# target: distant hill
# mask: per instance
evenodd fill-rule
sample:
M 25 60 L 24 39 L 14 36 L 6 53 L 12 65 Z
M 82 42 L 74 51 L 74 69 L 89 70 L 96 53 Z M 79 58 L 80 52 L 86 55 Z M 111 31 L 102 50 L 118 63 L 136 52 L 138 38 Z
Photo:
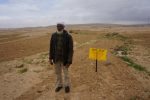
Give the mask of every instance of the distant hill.
M 85 27 L 89 28 L 93 28 L 106 27 L 149 27 L 150 25 L 150 24 L 134 24 L 130 25 L 116 24 L 111 24 L 97 23 L 92 23 L 90 24 L 68 24 L 66 25 L 68 28 L 81 27 L 87 28 Z M 52 29 L 55 28 L 56 25 L 52 25 L 48 26 L 44 26 L 34 27 L 30 27 L 16 28 L 0 28 L 0 30 L 13 30 L 20 29 L 18 30 L 23 29 L 27 30 L 36 29 L 43 29 L 48 28 Z

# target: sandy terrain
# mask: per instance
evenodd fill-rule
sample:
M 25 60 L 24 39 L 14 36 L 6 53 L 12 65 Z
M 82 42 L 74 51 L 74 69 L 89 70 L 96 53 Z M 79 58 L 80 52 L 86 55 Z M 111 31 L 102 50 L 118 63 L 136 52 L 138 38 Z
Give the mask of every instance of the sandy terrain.
M 131 45 L 132 49 L 129 53 L 129 57 L 133 58 L 133 61 L 143 66 L 148 71 L 150 71 L 150 26 L 123 26 L 115 25 L 117 26 L 109 25 L 76 25 L 74 26 L 68 26 L 67 29 L 75 31 L 72 34 L 74 41 L 74 57 L 73 63 L 70 67 L 71 89 L 71 93 L 67 94 L 62 90 L 58 93 L 54 93 L 55 87 L 55 79 L 54 66 L 49 65 L 48 61 L 48 57 L 49 41 L 51 34 L 55 29 L 54 27 L 32 28 L 18 29 L 0 30 L 0 100 L 150 100 L 150 77 L 147 72 L 137 70 L 133 68 L 128 66 L 128 64 L 118 57 L 112 54 L 113 49 L 118 45 L 122 45 L 125 41 L 115 39 L 103 38 L 106 33 L 118 32 L 118 33 L 127 37 L 133 41 Z M 103 48 L 108 50 L 108 58 L 106 62 L 98 62 L 98 73 L 95 72 L 95 61 L 90 60 L 88 57 L 89 47 Z

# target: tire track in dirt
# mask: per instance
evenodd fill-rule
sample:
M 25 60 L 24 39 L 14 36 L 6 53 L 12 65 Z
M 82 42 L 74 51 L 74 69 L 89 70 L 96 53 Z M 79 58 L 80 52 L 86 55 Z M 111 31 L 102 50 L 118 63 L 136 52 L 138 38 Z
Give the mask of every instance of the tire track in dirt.
M 48 77 L 41 82 L 37 84 L 24 93 L 20 96 L 12 100 L 35 100 L 39 97 L 44 93 L 48 91 L 49 90 L 53 90 L 54 78 L 53 74 L 50 74 Z M 47 73 L 46 75 L 48 75 Z

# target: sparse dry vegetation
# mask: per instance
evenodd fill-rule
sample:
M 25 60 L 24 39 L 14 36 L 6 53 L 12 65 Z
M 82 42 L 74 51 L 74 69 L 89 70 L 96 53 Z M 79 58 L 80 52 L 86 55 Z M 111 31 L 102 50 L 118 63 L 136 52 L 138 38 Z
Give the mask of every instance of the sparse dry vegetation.
M 132 49 L 131 50 L 132 45 L 132 41 L 128 39 L 128 38 L 124 36 L 119 34 L 120 33 L 113 32 L 115 33 L 107 34 L 105 36 L 106 38 L 111 39 L 116 39 L 123 40 L 124 44 L 123 42 L 123 45 L 117 46 L 115 47 L 112 53 L 118 56 L 123 60 L 130 66 L 139 71 L 143 71 L 147 73 L 149 76 L 150 74 L 150 72 L 146 70 L 146 68 L 136 63 L 130 58 L 127 56 L 131 55 L 129 53 Z
M 18 70 L 18 73 L 22 74 L 23 73 L 27 72 L 29 70 L 26 68 L 22 68 Z
M 116 39 L 124 41 L 128 39 L 127 37 L 122 35 L 117 32 L 111 32 L 113 33 L 108 33 L 104 35 L 105 38 L 112 39 Z
M 146 72 L 150 77 L 150 72 L 146 70 L 146 68 L 134 62 L 133 60 L 126 56 L 122 56 L 121 59 L 122 59 L 130 66 L 139 71 L 143 71 Z

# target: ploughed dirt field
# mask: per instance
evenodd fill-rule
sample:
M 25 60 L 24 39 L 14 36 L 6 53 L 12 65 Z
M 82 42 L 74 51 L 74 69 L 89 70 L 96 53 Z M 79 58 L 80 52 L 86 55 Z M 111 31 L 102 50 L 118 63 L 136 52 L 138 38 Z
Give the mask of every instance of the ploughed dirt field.
M 74 43 L 74 51 L 73 64 L 70 66 L 69 71 L 71 82 L 71 92 L 67 94 L 62 89 L 59 93 L 55 93 L 55 83 L 56 79 L 55 77 L 54 66 L 50 65 L 48 61 L 49 41 L 52 32 L 56 31 L 55 30 L 54 26 L 50 27 L 29 28 L 0 30 L 0 100 L 150 100 L 150 26 L 132 26 L 110 25 L 100 25 L 95 24 L 91 25 L 71 25 L 67 27 L 70 33 L 73 37 Z M 95 61 L 89 59 L 88 56 L 89 52 L 89 48 L 100 48 L 108 50 L 107 61 L 102 62 L 98 62 L 98 72 L 95 72 Z

